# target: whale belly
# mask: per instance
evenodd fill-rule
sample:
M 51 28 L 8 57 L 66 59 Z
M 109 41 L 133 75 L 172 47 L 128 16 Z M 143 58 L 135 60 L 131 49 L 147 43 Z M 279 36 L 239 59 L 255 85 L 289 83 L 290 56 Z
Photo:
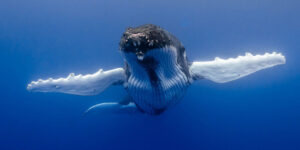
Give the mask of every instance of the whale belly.
M 156 85 L 152 84 L 149 80 L 141 79 L 137 78 L 133 76 L 130 76 L 128 80 L 128 85 L 127 89 L 131 97 L 137 106 L 143 111 L 147 113 L 154 114 L 159 114 L 165 110 L 168 107 L 177 103 L 183 96 L 189 84 L 186 76 L 182 73 L 181 73 L 177 75 L 172 77 L 173 78 L 161 79 Z

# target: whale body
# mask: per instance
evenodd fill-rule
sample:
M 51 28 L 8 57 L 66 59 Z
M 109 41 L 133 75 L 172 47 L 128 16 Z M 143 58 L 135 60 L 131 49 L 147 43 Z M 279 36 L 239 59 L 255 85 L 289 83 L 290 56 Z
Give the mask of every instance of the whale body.
M 182 43 L 173 35 L 164 29 L 158 26 L 150 24 L 146 24 L 135 28 L 127 28 L 121 38 L 119 45 L 121 53 L 124 59 L 124 67 L 105 71 L 101 69 L 97 72 L 93 74 L 83 75 L 76 75 L 72 73 L 66 78 L 39 80 L 31 82 L 27 87 L 28 91 L 47 92 L 57 92 L 80 95 L 95 95 L 100 93 L 110 86 L 115 85 L 123 86 L 128 93 L 127 97 L 119 102 L 106 102 L 95 105 L 88 109 L 88 113 L 91 110 L 109 108 L 109 110 L 124 112 L 122 110 L 138 112 L 144 112 L 148 114 L 157 115 L 163 112 L 172 105 L 177 104 L 184 95 L 187 88 L 195 81 L 201 79 L 207 79 L 219 83 L 223 83 L 235 80 L 248 75 L 257 71 L 285 63 L 285 57 L 280 53 L 266 53 L 262 55 L 254 55 L 247 53 L 243 56 L 239 56 L 235 58 L 222 59 L 217 57 L 211 61 L 197 61 L 189 62 L 187 58 L 185 49 Z

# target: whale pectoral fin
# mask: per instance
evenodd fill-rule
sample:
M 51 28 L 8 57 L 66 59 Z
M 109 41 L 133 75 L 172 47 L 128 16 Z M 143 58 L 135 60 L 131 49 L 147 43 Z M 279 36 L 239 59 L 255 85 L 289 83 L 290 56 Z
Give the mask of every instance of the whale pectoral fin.
M 94 112 L 101 113 L 116 113 L 129 114 L 140 113 L 136 106 L 133 102 L 131 102 L 127 104 L 123 104 L 116 102 L 103 102 L 105 103 L 100 103 L 92 106 L 85 111 L 84 115 L 88 115 L 86 114 Z
M 203 78 L 219 83 L 223 83 L 238 79 L 260 70 L 272 67 L 277 65 L 284 64 L 286 62 L 285 58 L 282 54 L 273 52 L 274 53 L 266 53 L 263 55 L 253 55 L 247 52 L 245 56 L 239 56 L 236 58 L 222 59 L 217 57 L 214 61 L 193 62 L 190 67 L 190 71 L 193 78 L 195 79 L 199 79 Z
M 111 85 L 113 85 L 122 84 L 125 80 L 126 76 L 123 68 L 117 68 L 115 69 L 106 71 L 102 71 L 101 69 L 97 72 L 93 74 L 81 75 L 76 75 L 75 77 L 74 73 L 71 73 L 68 77 L 64 78 L 54 79 L 50 78 L 46 80 L 41 80 L 31 82 L 27 87 L 27 90 L 35 92 L 55 92 L 71 94 L 80 95 L 94 95 L 98 94 L 104 90 Z

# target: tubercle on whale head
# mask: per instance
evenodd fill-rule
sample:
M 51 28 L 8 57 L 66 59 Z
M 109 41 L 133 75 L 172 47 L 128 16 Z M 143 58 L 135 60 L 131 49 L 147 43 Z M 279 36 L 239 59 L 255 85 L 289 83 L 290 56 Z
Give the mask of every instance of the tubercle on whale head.
M 141 61 L 143 60 L 146 53 L 151 50 L 161 48 L 171 44 L 171 40 L 169 36 L 167 31 L 163 29 L 158 26 L 150 24 L 146 24 L 146 25 L 139 26 L 135 28 L 127 28 L 127 29 L 123 34 L 121 38 L 121 40 L 119 44 L 120 50 L 125 53 L 135 53 L 137 57 L 137 59 Z

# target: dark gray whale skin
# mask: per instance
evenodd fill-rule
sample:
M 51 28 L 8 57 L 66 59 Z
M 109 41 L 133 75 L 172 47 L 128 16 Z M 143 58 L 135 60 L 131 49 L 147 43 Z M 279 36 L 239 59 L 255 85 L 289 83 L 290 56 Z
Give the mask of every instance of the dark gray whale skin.
M 141 56 L 152 50 L 157 49 L 163 48 L 167 46 L 172 46 L 176 48 L 177 54 L 177 59 L 176 61 L 181 71 L 182 71 L 188 80 L 191 76 L 189 70 L 189 64 L 187 60 L 186 55 L 185 49 L 181 42 L 173 35 L 167 31 L 158 26 L 151 24 L 147 24 L 145 25 L 139 26 L 135 28 L 130 27 L 126 29 L 121 38 L 119 45 L 120 50 L 124 53 L 133 53 L 137 56 L 141 55 Z M 151 57 L 147 57 L 142 60 L 137 60 L 140 65 L 144 67 L 150 79 L 151 86 L 158 90 L 162 88 L 159 87 L 161 81 L 158 76 L 155 72 L 157 64 L 156 58 Z M 162 108 L 153 108 L 150 113 L 150 114 L 156 115 L 160 114 L 165 111 L 166 107 Z M 127 81 L 128 83 L 128 80 L 132 74 L 130 71 L 128 63 L 125 60 L 125 70 Z M 136 102 L 136 106 L 143 112 L 149 113 L 141 108 Z M 186 84 L 189 85 L 189 83 Z M 163 92 L 165 91 L 160 91 Z M 176 101 L 178 100 L 173 100 Z
M 135 28 L 130 27 L 126 29 L 121 38 L 119 45 L 120 50 L 126 53 L 136 53 L 136 55 L 143 54 L 154 49 L 163 48 L 163 47 L 172 45 L 172 46 L 176 47 L 177 51 L 177 63 L 180 65 L 181 69 L 189 79 L 190 75 L 189 70 L 189 64 L 187 60 L 186 55 L 185 49 L 182 43 L 173 35 L 164 29 L 156 25 L 150 24 L 144 24 L 146 25 L 142 25 Z M 140 63 L 146 64 L 145 65 L 145 67 L 150 67 L 148 68 L 155 67 L 155 62 L 151 62 L 151 60 L 145 60 Z M 126 70 L 127 76 L 131 75 L 130 74 L 129 70 L 127 68 Z M 140 36 L 134 37 L 130 36 L 134 34 L 140 34 Z M 139 43 L 141 44 L 135 46 L 134 43 Z M 124 68 L 128 67 L 126 63 Z

